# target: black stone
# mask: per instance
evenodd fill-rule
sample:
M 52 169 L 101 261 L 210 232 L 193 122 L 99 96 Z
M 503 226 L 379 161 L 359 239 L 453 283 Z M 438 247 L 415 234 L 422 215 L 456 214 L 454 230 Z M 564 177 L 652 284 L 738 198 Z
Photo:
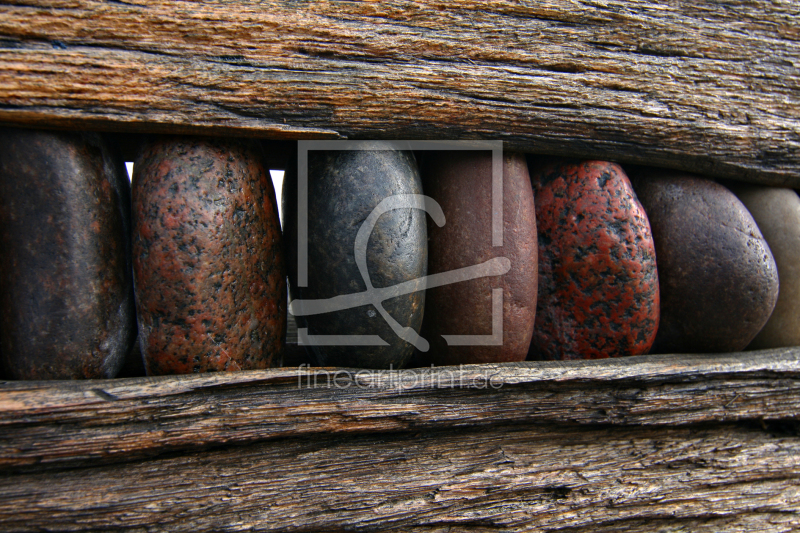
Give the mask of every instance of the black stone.
M 284 182 L 283 205 L 291 299 L 324 299 L 366 291 L 367 287 L 356 265 L 354 250 L 356 236 L 365 220 L 381 201 L 392 195 L 423 193 L 415 159 L 411 152 L 380 150 L 364 151 L 309 151 L 308 164 L 308 286 L 300 288 L 297 283 L 297 181 L 295 171 L 288 169 Z M 308 328 L 308 335 L 379 335 L 388 346 L 313 346 L 312 350 L 319 365 L 377 368 L 402 367 L 415 351 L 413 345 L 399 338 L 373 305 L 367 305 L 321 314 L 297 317 L 298 328 Z M 369 276 L 376 289 L 425 276 L 427 269 L 426 214 L 420 209 L 402 208 L 387 212 L 378 219 L 369 239 L 366 253 Z M 401 325 L 419 332 L 423 319 L 424 290 L 383 301 L 384 309 Z
M 91 134 L 73 134 L 7 129 L 0 132 L 0 247 L 4 251 L 0 263 L 0 327 L 2 342 L 2 366 L 7 377 L 32 380 L 40 379 L 111 378 L 119 371 L 136 335 L 130 253 L 130 186 L 122 163 L 101 137 Z

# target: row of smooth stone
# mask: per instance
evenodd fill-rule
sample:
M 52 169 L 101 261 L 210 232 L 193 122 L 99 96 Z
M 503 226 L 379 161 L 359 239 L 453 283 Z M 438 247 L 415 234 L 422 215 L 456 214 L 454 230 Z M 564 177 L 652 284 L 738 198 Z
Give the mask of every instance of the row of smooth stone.
M 438 364 L 633 355 L 650 351 L 737 351 L 748 345 L 779 306 L 757 341 L 763 346 L 798 344 L 795 267 L 800 225 L 800 201 L 792 190 L 744 187 L 737 191 L 753 210 L 771 244 L 782 243 L 776 260 L 748 211 L 730 191 L 717 183 L 690 176 L 648 175 L 634 181 L 645 210 L 621 168 L 611 163 L 531 161 L 532 177 L 522 154 L 504 154 L 502 246 L 492 241 L 491 156 L 488 152 L 418 153 L 397 151 L 310 152 L 308 179 L 308 283 L 300 288 L 296 278 L 297 173 L 287 170 L 284 199 L 291 292 L 298 301 L 319 301 L 364 291 L 368 282 L 376 289 L 506 258 L 509 270 L 338 311 L 297 317 L 312 339 L 328 335 L 380 335 L 382 346 L 313 346 L 318 363 L 358 367 L 402 367 L 417 352 L 416 364 Z M 258 144 L 239 141 L 165 137 L 148 142 L 136 157 L 132 199 L 122 163 L 98 135 L 5 130 L 0 135 L 0 355 L 5 376 L 22 380 L 115 377 L 135 342 L 136 329 L 149 375 L 263 368 L 281 363 L 286 323 L 284 249 L 272 185 Z M 392 196 L 424 194 L 433 199 L 443 215 L 428 222 L 422 208 L 391 209 L 375 221 L 365 251 L 368 274 L 359 271 L 354 246 L 359 230 L 379 202 Z M 778 299 L 778 271 L 784 284 Z
M 599 161 L 572 161 L 505 153 L 502 163 L 502 242 L 494 241 L 492 159 L 490 152 L 418 152 L 415 157 L 397 152 L 347 151 L 310 156 L 308 166 L 308 282 L 300 288 L 294 276 L 296 197 L 284 194 L 291 296 L 297 301 L 321 302 L 365 289 L 360 268 L 352 261 L 354 240 L 377 202 L 393 194 L 426 194 L 442 208 L 442 221 L 419 210 L 388 211 L 375 227 L 366 254 L 374 287 L 391 287 L 424 275 L 425 252 L 430 279 L 504 258 L 510 260 L 508 272 L 434 287 L 387 301 L 379 314 L 371 307 L 341 310 L 320 315 L 298 316 L 298 323 L 314 341 L 343 334 L 379 334 L 386 346 L 318 345 L 311 347 L 318 364 L 375 368 L 414 366 L 520 361 L 526 359 L 579 359 L 614 357 L 652 353 L 733 352 L 752 347 L 800 345 L 798 254 L 800 250 L 800 199 L 793 190 L 732 184 L 729 188 L 702 177 L 651 169 L 638 169 L 633 183 L 618 164 Z M 423 344 L 403 336 L 403 326 L 422 333 Z M 752 209 L 767 234 L 766 240 L 743 201 Z M 296 190 L 290 176 L 284 183 L 286 194 Z M 779 271 L 785 281 L 779 300 Z M 767 239 L 776 247 L 777 264 Z

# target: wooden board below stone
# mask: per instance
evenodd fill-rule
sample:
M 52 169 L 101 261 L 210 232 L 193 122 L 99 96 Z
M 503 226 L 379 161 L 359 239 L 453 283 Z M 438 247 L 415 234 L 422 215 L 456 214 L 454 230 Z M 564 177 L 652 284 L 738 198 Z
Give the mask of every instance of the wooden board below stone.
M 788 532 L 800 527 L 800 436 L 781 427 L 754 424 L 667 428 L 621 427 L 613 428 L 548 425 L 443 431 L 414 431 L 398 435 L 376 434 L 347 438 L 288 439 L 115 465 L 0 477 L 0 526 L 5 531 L 151 530 L 184 532 L 211 531 L 489 531 L 496 532 L 539 531 L 735 531 Z
M 195 531 L 571 531 L 792 531 L 800 526 L 800 348 L 735 354 L 646 356 L 586 362 L 535 362 L 394 371 L 290 368 L 235 373 L 90 381 L 0 383 L 0 529 L 7 531 L 144 530 Z

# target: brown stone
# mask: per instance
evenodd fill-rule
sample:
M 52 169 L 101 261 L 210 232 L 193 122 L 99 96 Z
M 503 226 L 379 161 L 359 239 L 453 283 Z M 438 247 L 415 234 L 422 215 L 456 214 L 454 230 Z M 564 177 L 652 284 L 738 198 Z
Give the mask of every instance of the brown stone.
M 134 238 L 133 247 L 140 340 L 148 375 L 265 368 L 280 361 L 285 338 L 286 318 L 285 269 L 275 195 L 270 177 L 261 162 L 261 153 L 250 143 L 192 138 L 162 138 L 146 145 L 135 160 L 133 183 Z
M 523 361 L 527 354 L 535 318 L 537 290 L 537 255 L 536 222 L 533 194 L 524 154 L 503 153 L 502 178 L 502 242 L 500 246 L 493 246 L 493 209 L 492 153 L 487 151 L 449 151 L 445 152 L 425 152 L 422 169 L 423 191 L 439 203 L 447 220 L 441 228 L 429 218 L 429 275 L 475 266 L 493 259 L 506 258 L 511 269 L 501 275 L 493 275 L 427 289 L 423 336 L 431 343 L 430 360 L 436 365 Z M 444 340 L 449 335 L 481 335 L 484 339 L 466 340 L 467 345 L 453 345 L 454 339 Z M 503 307 L 494 318 L 493 293 L 494 289 L 499 289 Z M 493 344 L 483 345 L 493 335 L 493 319 L 502 318 Z
M 748 347 L 754 349 L 770 348 L 800 345 L 800 198 L 793 189 L 733 184 L 729 187 L 745 205 L 757 224 L 773 255 L 777 268 L 779 280 L 779 293 L 776 305 L 768 321 Z
M 535 327 L 530 352 L 531 359 L 580 359 L 613 357 L 645 354 L 650 350 L 659 324 L 659 290 L 654 243 L 648 219 L 623 170 L 614 163 L 599 161 L 543 161 L 530 165 L 536 198 L 539 251 L 539 297 Z
M 0 336 L 2 344 L 2 366 L 7 377 L 27 380 L 50 379 L 109 378 L 116 376 L 135 338 L 135 318 L 130 258 L 130 190 L 124 167 L 101 138 L 93 134 L 73 134 L 7 129 L 0 132 L 0 247 Z
M 771 251 L 749 212 L 730 190 L 713 181 L 676 172 L 641 171 L 632 183 L 650 219 L 656 246 L 661 297 L 661 322 L 652 353 L 695 352 L 731 352 L 743 350 L 762 328 L 772 312 L 778 296 L 778 274 Z

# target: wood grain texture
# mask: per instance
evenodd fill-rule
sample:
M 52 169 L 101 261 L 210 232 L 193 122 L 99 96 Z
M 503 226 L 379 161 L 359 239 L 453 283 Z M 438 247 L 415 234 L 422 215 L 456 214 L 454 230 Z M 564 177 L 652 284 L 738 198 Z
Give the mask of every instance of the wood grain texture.
M 659 426 L 754 420 L 788 420 L 800 414 L 800 347 L 722 356 L 646 356 L 583 362 L 534 362 L 395 371 L 375 371 L 339 369 L 294 369 L 77 382 L 7 382 L 0 385 L 0 471 L 65 467 L 122 461 L 205 447 L 298 437 L 321 439 L 364 433 L 438 430 L 510 424 L 575 424 L 583 426 Z
M 800 528 L 800 439 L 797 432 L 758 426 L 728 425 L 674 428 L 621 427 L 610 429 L 546 425 L 437 432 L 413 432 L 400 435 L 373 434 L 345 439 L 330 436 L 313 439 L 288 439 L 115 465 L 0 476 L 0 527 L 5 531 L 65 531 L 108 530 L 149 531 L 449 531 L 515 532 L 520 531 L 737 531 L 788 532 Z
M 508 148 L 537 153 L 599 158 L 680 169 L 757 182 L 800 186 L 800 5 L 789 0 L 712 0 L 657 3 L 641 0 L 553 0 L 533 3 L 436 1 L 368 2 L 221 1 L 105 2 L 86 0 L 18 0 L 0 5 L 0 122 L 33 126 L 148 132 L 187 132 L 279 138 L 485 138 L 505 140 Z
M 738 354 L 647 356 L 579 362 L 534 362 L 391 371 L 309 368 L 114 380 L 0 383 L 0 531 L 410 531 L 414 532 L 619 531 L 789 532 L 800 527 L 800 347 Z

